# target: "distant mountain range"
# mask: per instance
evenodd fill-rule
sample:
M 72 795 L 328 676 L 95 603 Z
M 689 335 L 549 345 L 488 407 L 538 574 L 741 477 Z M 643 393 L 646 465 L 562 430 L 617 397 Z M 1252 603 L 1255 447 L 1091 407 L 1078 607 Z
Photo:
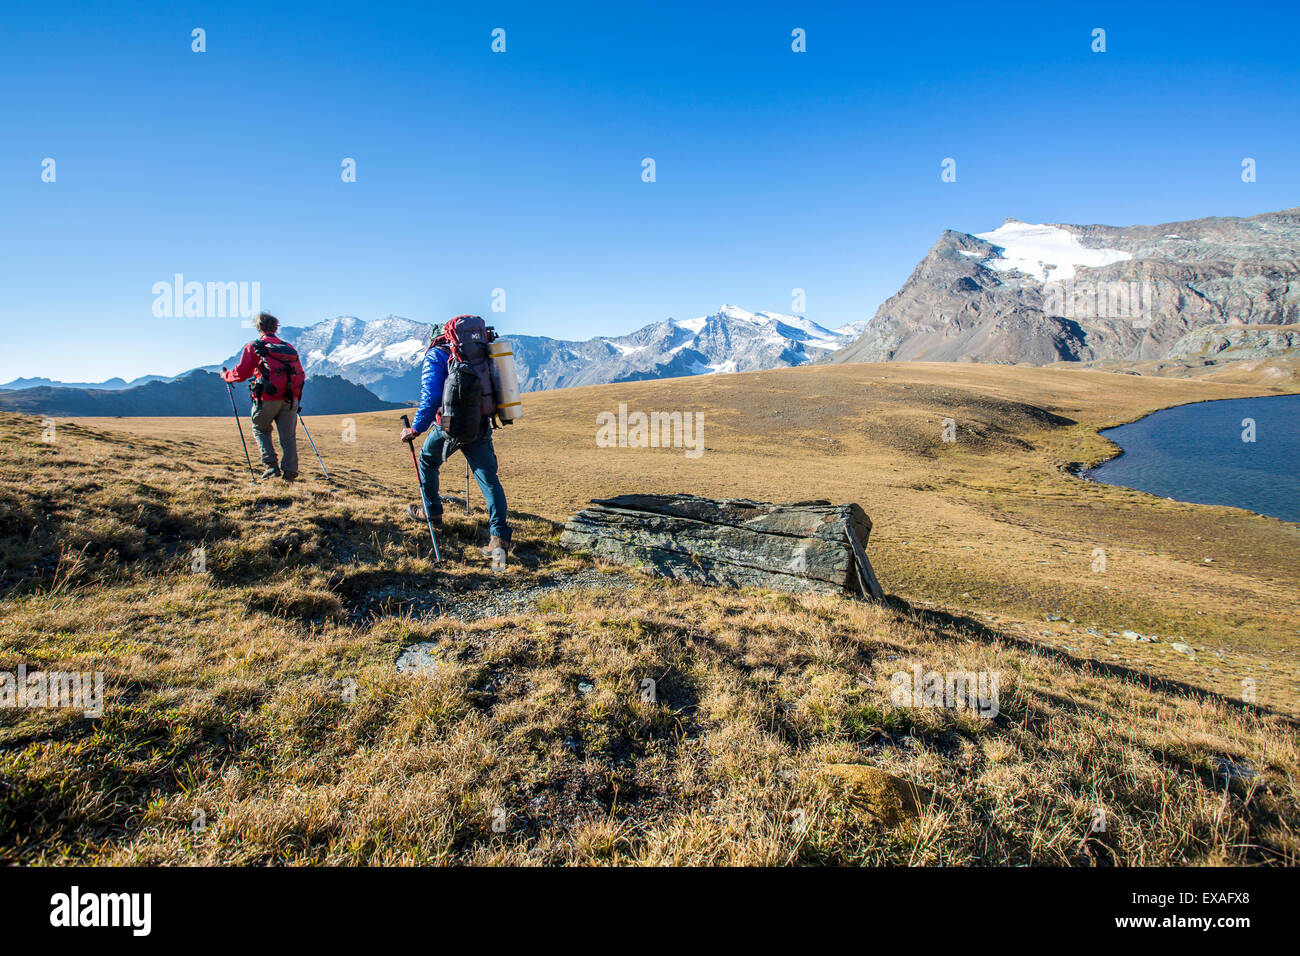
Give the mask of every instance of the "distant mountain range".
M 872 320 L 829 330 L 804 317 L 723 306 L 716 313 L 686 320 L 667 318 L 625 335 L 574 341 L 500 331 L 512 341 L 520 386 L 524 391 L 776 368 L 824 362 L 951 361 L 1014 363 L 1173 361 L 1191 365 L 1296 354 L 1300 313 L 1300 208 L 1243 218 L 1215 217 L 1149 226 L 1031 224 L 1008 218 L 999 228 L 978 235 L 946 230 L 897 293 L 880 306 Z M 378 410 L 416 401 L 428 324 L 393 316 L 375 321 L 343 316 L 280 331 L 298 350 L 309 377 L 306 405 L 317 414 Z M 90 384 L 27 378 L 0 385 L 0 409 L 59 415 L 203 415 L 227 413 L 224 388 L 211 366 L 171 379 L 155 376 Z
M 19 378 L 7 383 L 0 384 L 0 390 L 15 390 L 42 387 L 77 388 L 118 390 L 145 384 L 154 381 L 170 381 L 171 377 L 155 375 L 147 375 L 128 381 L 118 377 L 97 383 L 67 383 L 45 378 Z
M 1057 361 L 1146 360 L 1203 352 L 1206 328 L 1220 336 L 1219 351 L 1241 347 L 1264 353 L 1289 350 L 1291 337 L 1243 331 L 1245 326 L 1280 326 L 1300 322 L 1300 208 L 1245 218 L 1217 217 L 1149 226 L 1035 225 L 1008 219 L 999 229 L 975 235 L 947 230 L 896 294 L 883 303 L 856 343 L 832 356 L 832 362 L 943 361 L 1052 363 Z
M 602 336 L 578 342 L 498 331 L 512 342 L 521 390 L 530 391 L 594 384 L 776 368 L 815 363 L 855 340 L 863 327 L 860 323 L 831 331 L 801 316 L 749 311 L 726 304 L 716 313 L 687 320 L 667 319 L 622 336 Z M 381 398 L 409 402 L 418 396 L 422 356 L 430 325 L 392 316 L 368 322 L 355 317 L 338 317 L 304 328 L 284 328 L 280 334 L 297 348 L 308 374 L 337 375 L 366 386 Z
M 225 382 L 214 372 L 198 369 L 169 380 L 156 380 L 125 388 L 50 386 L 0 391 L 0 411 L 68 417 L 74 416 L 95 417 L 128 416 L 165 417 L 216 416 L 232 414 Z M 338 414 L 400 408 L 404 406 L 380 400 L 363 387 L 334 376 L 308 377 L 304 390 L 303 405 L 306 414 Z M 237 403 L 242 415 L 248 411 L 250 403 L 246 385 L 235 386 Z
M 809 364 L 821 360 L 854 341 L 864 327 L 859 323 L 831 331 L 801 316 L 746 310 L 726 304 L 717 313 L 681 321 L 670 318 L 623 336 L 603 336 L 580 342 L 505 333 L 513 344 L 520 387 L 525 391 L 614 382 L 743 371 Z M 283 327 L 279 335 L 296 346 L 308 376 L 304 405 L 311 414 L 338 414 L 408 406 L 418 398 L 421 363 L 430 325 L 394 316 L 376 321 L 340 316 L 305 327 Z M 229 413 L 229 401 L 214 365 L 172 378 L 150 375 L 128 383 L 119 378 L 96 384 L 55 382 L 47 379 L 19 379 L 0 387 L 0 410 L 67 416 L 216 415 Z M 234 355 L 221 364 L 233 367 L 240 356 Z

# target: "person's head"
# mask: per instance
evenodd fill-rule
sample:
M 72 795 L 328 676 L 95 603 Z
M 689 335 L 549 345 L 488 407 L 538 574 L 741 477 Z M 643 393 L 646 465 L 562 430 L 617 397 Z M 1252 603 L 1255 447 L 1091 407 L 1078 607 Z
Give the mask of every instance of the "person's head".
M 260 333 L 267 334 L 274 334 L 278 329 L 278 319 L 274 316 L 268 313 L 262 313 L 257 316 L 257 328 Z

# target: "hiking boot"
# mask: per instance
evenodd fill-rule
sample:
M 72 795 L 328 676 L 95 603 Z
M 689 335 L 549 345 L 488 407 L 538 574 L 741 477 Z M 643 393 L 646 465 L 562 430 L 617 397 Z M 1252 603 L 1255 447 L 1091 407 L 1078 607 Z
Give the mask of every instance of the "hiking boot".
M 274 467 L 267 467 L 260 477 L 260 480 L 266 480 L 272 478 L 280 477 L 280 472 L 278 468 Z
M 289 482 L 294 482 L 298 477 L 298 472 L 284 472 L 281 476 L 284 481 Z
M 505 554 L 509 549 L 509 541 L 496 536 L 492 536 L 488 544 L 480 549 L 481 553 L 486 557 L 494 557 L 495 552 L 499 551 Z
M 414 520 L 421 523 L 427 523 L 426 512 L 422 505 L 412 504 L 408 508 L 407 515 Z M 441 527 L 443 523 L 442 515 L 433 515 L 432 522 L 435 527 Z

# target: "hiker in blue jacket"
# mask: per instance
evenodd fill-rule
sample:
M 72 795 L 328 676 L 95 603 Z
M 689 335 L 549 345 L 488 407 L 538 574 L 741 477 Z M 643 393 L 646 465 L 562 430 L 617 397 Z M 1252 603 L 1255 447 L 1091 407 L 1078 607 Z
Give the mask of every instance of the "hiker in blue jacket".
M 438 471 L 444 457 L 444 443 L 449 439 L 440 426 L 441 408 L 451 353 L 445 328 L 433 327 L 423 363 L 420 401 L 411 427 L 402 430 L 401 441 L 412 441 L 428 429 L 418 460 L 422 489 L 423 505 L 411 504 L 407 514 L 423 525 L 428 514 L 435 526 L 441 526 L 443 511 L 438 482 Z M 488 510 L 490 539 L 482 554 L 491 557 L 496 550 L 508 550 L 512 533 L 508 523 L 506 497 L 498 476 L 498 465 L 493 444 L 490 416 L 484 416 L 478 439 L 459 447 L 469 463 Z M 468 317 L 458 317 L 453 323 Z

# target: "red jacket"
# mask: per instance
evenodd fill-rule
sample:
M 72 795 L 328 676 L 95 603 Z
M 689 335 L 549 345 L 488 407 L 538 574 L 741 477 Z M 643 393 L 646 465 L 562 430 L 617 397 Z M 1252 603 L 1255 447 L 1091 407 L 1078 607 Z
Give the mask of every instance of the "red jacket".
M 300 400 L 305 376 L 302 366 L 295 350 L 288 344 L 273 334 L 265 333 L 257 340 L 246 345 L 235 368 L 222 374 L 226 382 L 236 383 L 255 378 L 266 385 L 266 371 L 270 371 L 270 386 L 266 398 L 282 398 L 281 392 L 287 387 L 291 391 L 295 400 Z M 264 362 L 258 354 L 258 344 L 272 347 L 269 351 L 270 357 Z

